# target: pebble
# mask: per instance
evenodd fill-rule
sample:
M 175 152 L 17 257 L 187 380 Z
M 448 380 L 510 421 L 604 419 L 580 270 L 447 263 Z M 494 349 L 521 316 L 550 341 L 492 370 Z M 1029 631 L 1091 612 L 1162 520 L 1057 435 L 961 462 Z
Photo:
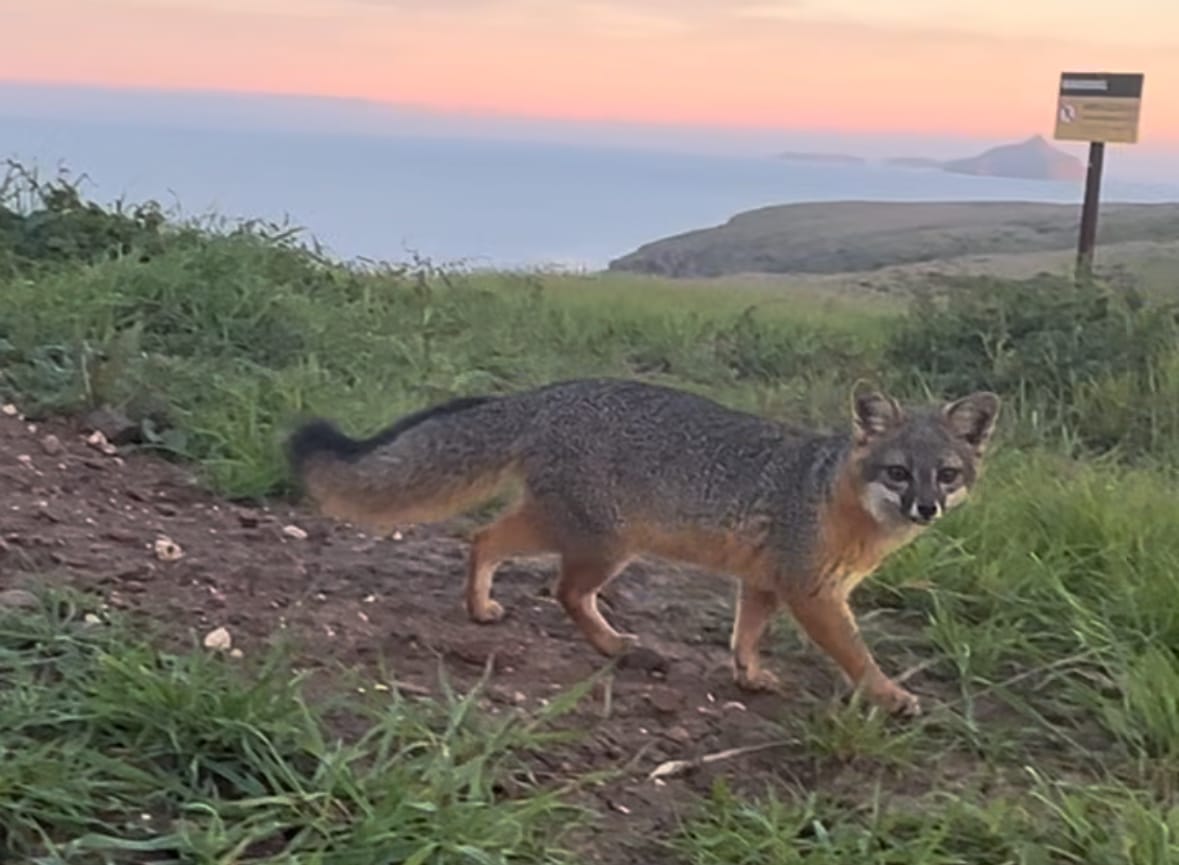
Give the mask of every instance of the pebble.
M 153 547 L 156 558 L 162 561 L 169 562 L 177 561 L 184 556 L 184 552 L 180 546 L 170 538 L 166 536 L 157 537 Z
M 60 440 L 56 435 L 48 434 L 41 439 L 41 446 L 43 451 L 48 455 L 52 456 L 60 454 L 64 449 Z
M 206 648 L 219 651 L 229 650 L 232 645 L 232 637 L 228 630 L 224 627 L 219 627 L 206 634 L 203 640 L 203 644 Z

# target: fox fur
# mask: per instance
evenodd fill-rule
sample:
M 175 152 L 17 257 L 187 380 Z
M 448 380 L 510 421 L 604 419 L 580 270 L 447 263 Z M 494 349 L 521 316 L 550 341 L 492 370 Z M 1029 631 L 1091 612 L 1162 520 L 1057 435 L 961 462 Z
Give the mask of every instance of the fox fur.
M 554 553 L 561 557 L 555 595 L 584 637 L 603 655 L 616 656 L 637 644 L 637 637 L 615 631 L 598 610 L 597 593 L 637 555 L 650 555 L 730 574 L 739 582 L 731 644 L 734 679 L 745 689 L 777 688 L 777 679 L 760 665 L 759 644 L 767 625 L 786 609 L 815 644 L 834 660 L 849 681 L 889 710 L 914 715 L 920 701 L 883 673 L 860 637 L 848 596 L 885 558 L 965 499 L 977 478 L 999 414 L 999 397 L 985 391 L 940 404 L 906 409 L 881 392 L 853 392 L 850 428 L 833 434 L 799 431 L 678 389 L 627 380 L 581 378 L 502 396 L 460 398 L 413 413 L 368 439 L 352 439 L 326 420 L 311 421 L 291 434 L 286 447 L 293 472 L 322 513 L 383 534 L 405 524 L 439 521 L 483 502 L 512 482 L 523 491 L 515 503 L 473 537 L 466 579 L 466 612 L 475 623 L 496 623 L 505 611 L 490 595 L 498 563 L 510 557 Z

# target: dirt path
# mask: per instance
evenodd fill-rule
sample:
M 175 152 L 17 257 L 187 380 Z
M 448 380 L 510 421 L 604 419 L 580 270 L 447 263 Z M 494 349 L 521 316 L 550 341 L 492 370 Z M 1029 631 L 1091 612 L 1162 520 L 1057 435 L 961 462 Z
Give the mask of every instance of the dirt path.
M 0 416 L 0 590 L 55 579 L 100 595 L 113 607 L 137 611 L 178 627 L 184 640 L 224 626 L 244 654 L 259 653 L 271 635 L 284 629 L 296 637 L 308 664 L 338 661 L 360 669 L 384 657 L 399 680 L 424 690 L 436 689 L 439 659 L 456 682 L 473 684 L 494 655 L 487 707 L 533 706 L 583 679 L 602 664 L 549 595 L 553 562 L 541 560 L 503 566 L 494 594 L 510 611 L 495 627 L 469 623 L 461 604 L 468 524 L 409 530 L 400 538 L 376 540 L 283 503 L 259 510 L 225 502 L 207 493 L 181 468 L 147 455 L 104 453 L 72 422 L 29 423 L 16 416 Z M 782 738 L 773 720 L 792 708 L 780 697 L 741 694 L 731 683 L 726 659 L 731 610 L 730 587 L 723 579 L 661 564 L 635 563 L 604 594 L 603 608 L 617 628 L 641 634 L 647 647 L 613 676 L 609 716 L 604 718 L 602 694 L 585 702 L 574 719 L 589 735 L 575 746 L 545 759 L 555 776 L 630 764 L 627 777 L 588 794 L 607 816 L 607 831 L 588 841 L 587 861 L 636 862 L 664 861 L 644 840 L 673 833 L 678 804 L 706 789 L 717 772 L 738 786 L 812 785 L 820 768 L 802 746 L 788 746 L 656 784 L 645 777 L 659 763 Z M 802 691 L 825 696 L 837 686 L 832 671 L 810 651 L 795 649 L 768 660 Z M 173 561 L 168 541 L 183 553 Z

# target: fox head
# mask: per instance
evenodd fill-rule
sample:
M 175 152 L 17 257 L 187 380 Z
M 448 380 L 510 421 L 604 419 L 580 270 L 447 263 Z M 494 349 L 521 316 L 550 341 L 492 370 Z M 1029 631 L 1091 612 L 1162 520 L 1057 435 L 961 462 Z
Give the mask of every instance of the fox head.
M 905 409 L 889 396 L 876 392 L 854 393 L 852 398 L 853 442 L 853 465 L 863 505 L 877 521 L 887 525 L 927 526 L 964 501 L 980 471 L 982 459 L 993 433 L 1001 402 L 994 393 L 981 391 L 940 405 L 919 409 Z

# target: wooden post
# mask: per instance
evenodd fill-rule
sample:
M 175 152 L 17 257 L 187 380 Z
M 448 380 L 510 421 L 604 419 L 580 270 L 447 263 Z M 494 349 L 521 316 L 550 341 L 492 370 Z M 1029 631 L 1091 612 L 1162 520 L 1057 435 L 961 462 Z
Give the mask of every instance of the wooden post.
M 1089 281 L 1092 277 L 1094 252 L 1097 231 L 1100 190 L 1103 168 L 1105 143 L 1101 141 L 1092 141 L 1090 145 L 1079 237 L 1075 277 L 1078 282 Z

